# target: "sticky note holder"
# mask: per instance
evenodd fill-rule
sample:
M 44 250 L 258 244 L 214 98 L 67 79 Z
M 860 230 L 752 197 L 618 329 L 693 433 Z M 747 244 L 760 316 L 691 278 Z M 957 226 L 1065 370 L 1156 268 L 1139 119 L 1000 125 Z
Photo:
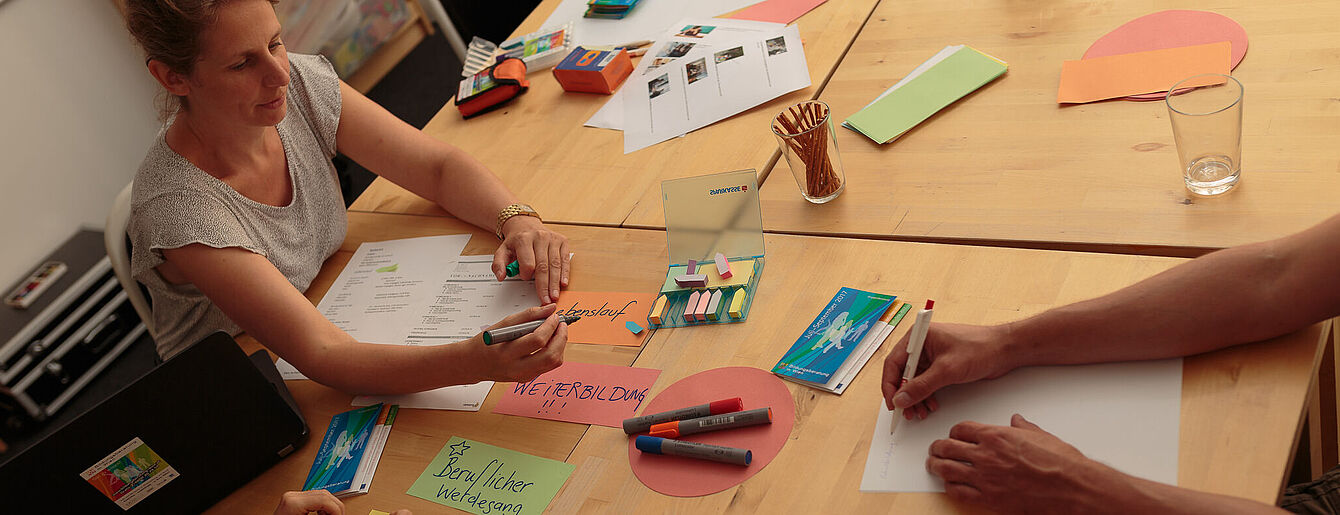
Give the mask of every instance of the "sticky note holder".
M 664 307 L 647 320 L 651 328 L 692 326 L 746 321 L 765 263 L 762 224 L 755 169 L 737 171 L 663 181 L 662 190 L 668 243 L 669 263 L 660 294 L 664 299 Z M 697 272 L 706 277 L 706 284 L 686 286 L 675 279 L 688 273 L 690 262 L 698 266 Z M 725 256 L 732 272 L 729 277 L 722 278 L 711 264 L 718 253 Z M 719 297 L 718 303 L 701 302 L 712 297 Z M 709 263 L 707 272 L 703 272 L 703 263 Z

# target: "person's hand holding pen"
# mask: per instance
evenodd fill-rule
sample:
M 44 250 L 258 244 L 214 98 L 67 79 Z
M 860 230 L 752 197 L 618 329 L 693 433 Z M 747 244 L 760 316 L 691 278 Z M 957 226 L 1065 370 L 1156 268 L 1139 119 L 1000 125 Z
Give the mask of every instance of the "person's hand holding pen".
M 491 345 L 486 344 L 481 334 L 459 344 L 468 346 L 473 356 L 471 369 L 478 374 L 474 381 L 487 380 L 518 382 L 525 382 L 562 365 L 568 334 L 567 323 L 562 322 L 556 314 L 557 304 L 547 304 L 542 306 L 531 308 L 509 316 L 490 327 L 489 330 L 507 327 L 535 320 L 544 320 L 543 324 L 530 333 L 510 341 L 496 342 Z
M 558 301 L 560 290 L 568 286 L 570 269 L 570 255 L 567 237 L 549 229 L 540 219 L 529 216 L 514 216 L 505 222 L 502 228 L 504 240 L 495 253 L 492 270 L 499 281 L 506 279 L 508 263 L 518 262 L 520 278 L 527 280 L 534 279 L 537 295 L 543 305 Z
M 1016 357 L 1007 353 L 1005 326 L 979 326 L 955 324 L 930 323 L 917 366 L 917 375 L 899 388 L 909 355 L 907 350 L 911 331 L 904 335 L 890 352 L 885 361 L 881 388 L 888 409 L 902 407 L 905 419 L 917 418 L 922 419 L 939 407 L 933 394 L 945 386 L 998 377 L 1016 368 Z

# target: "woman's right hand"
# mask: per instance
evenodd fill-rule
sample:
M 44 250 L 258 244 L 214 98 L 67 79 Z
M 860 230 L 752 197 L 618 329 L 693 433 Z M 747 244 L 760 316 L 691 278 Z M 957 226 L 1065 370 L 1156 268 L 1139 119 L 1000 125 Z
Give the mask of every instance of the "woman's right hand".
M 478 358 L 476 362 L 482 365 L 482 380 L 518 382 L 527 382 L 546 372 L 554 369 L 562 364 L 568 335 L 566 323 L 561 323 L 555 313 L 557 304 L 548 304 L 522 311 L 509 316 L 490 327 L 492 329 L 510 326 L 530 321 L 544 319 L 544 323 L 532 333 L 512 341 L 486 346 L 479 335 L 464 342 Z
M 888 409 L 904 408 L 904 416 L 908 419 L 915 417 L 923 419 L 939 407 L 934 394 L 942 388 L 951 385 L 998 377 L 1015 368 L 1013 356 L 1009 356 L 1005 349 L 1005 326 L 984 326 L 931 323 L 918 361 L 916 376 L 905 384 L 900 385 L 909 356 L 907 348 L 911 331 L 907 332 L 887 356 L 883 371 L 882 392 Z

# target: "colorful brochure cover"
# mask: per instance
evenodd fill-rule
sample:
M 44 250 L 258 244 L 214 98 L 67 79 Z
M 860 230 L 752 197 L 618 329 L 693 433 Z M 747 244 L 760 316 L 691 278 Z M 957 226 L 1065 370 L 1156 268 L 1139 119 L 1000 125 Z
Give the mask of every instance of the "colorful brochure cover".
M 335 415 L 330 423 L 304 485 L 303 490 L 325 489 L 337 495 L 351 488 L 367 447 L 383 405 L 381 403 L 352 410 Z
M 834 376 L 888 308 L 894 303 L 896 296 L 879 294 L 843 287 L 829 302 L 771 372 L 785 377 L 812 383 L 825 384 Z

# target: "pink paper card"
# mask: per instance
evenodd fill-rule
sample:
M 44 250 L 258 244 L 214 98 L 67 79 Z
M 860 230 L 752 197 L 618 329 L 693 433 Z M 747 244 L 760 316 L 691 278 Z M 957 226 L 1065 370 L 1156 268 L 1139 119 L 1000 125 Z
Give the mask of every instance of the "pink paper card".
M 633 416 L 661 371 L 653 369 L 615 366 L 575 362 L 566 362 L 558 368 L 546 373 L 527 383 L 513 383 L 508 386 L 492 412 L 500 414 L 617 427 L 622 427 L 622 421 Z
M 727 18 L 789 24 L 827 0 L 767 0 L 745 8 Z

